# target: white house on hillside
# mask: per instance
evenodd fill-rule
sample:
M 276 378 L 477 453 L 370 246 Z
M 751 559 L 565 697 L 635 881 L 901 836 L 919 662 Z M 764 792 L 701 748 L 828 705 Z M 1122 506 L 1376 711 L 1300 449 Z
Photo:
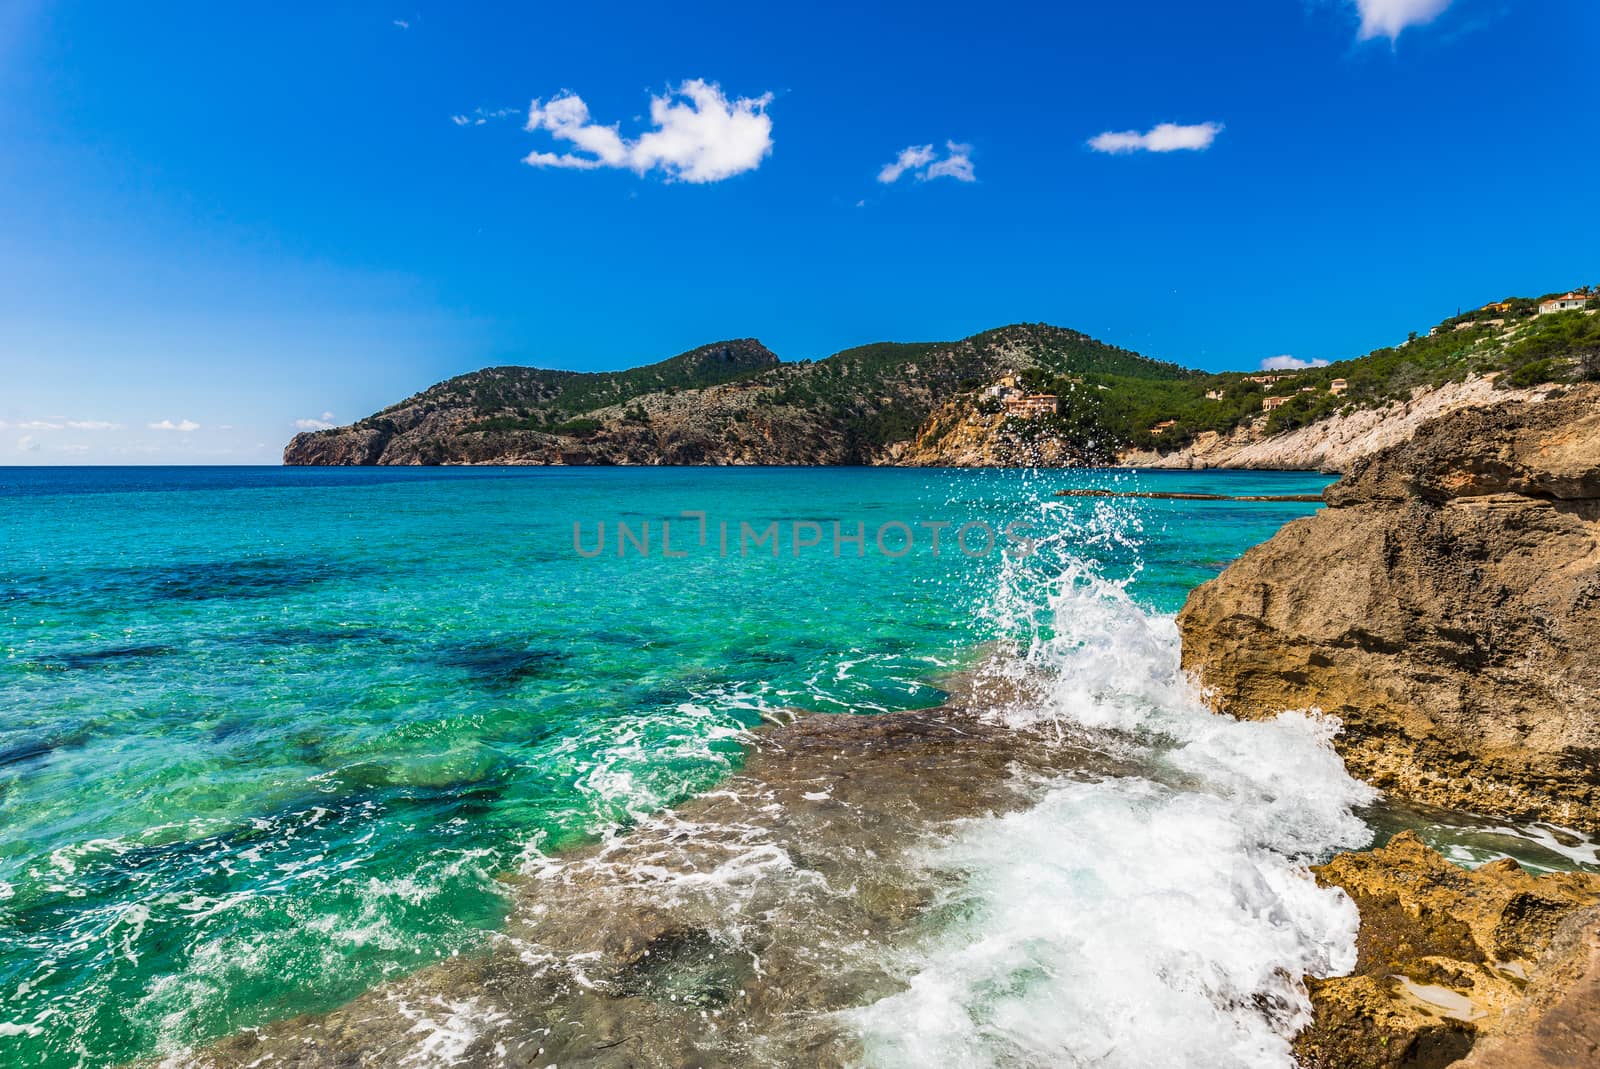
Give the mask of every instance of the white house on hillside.
M 1568 310 L 1583 309 L 1591 297 L 1587 294 L 1576 292 L 1570 292 L 1561 296 L 1542 301 L 1539 306 L 1539 314 L 1544 315 Z

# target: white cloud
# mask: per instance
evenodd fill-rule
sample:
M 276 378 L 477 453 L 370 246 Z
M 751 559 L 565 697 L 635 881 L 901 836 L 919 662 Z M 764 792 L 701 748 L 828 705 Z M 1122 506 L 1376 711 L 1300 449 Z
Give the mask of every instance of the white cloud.
M 1263 359 L 1260 364 L 1260 370 L 1266 371 L 1281 370 L 1294 370 L 1328 366 L 1329 361 L 1320 358 L 1307 360 L 1284 354 Z
M 483 126 L 490 121 L 504 118 L 519 114 L 521 109 L 509 107 L 504 107 L 491 109 L 480 107 L 469 113 L 461 113 L 455 114 L 450 117 L 451 122 L 458 126 Z
M 408 21 L 399 19 L 392 20 L 393 25 L 403 30 L 408 30 L 412 24 Z
M 176 422 L 169 419 L 165 419 L 161 421 L 148 424 L 148 428 L 153 430 L 174 431 L 187 433 L 199 430 L 202 425 L 187 419 Z
M 39 450 L 40 446 L 34 439 L 32 435 L 21 435 L 16 442 L 16 448 L 20 451 L 31 451 L 35 452 Z
M 1406 27 L 1426 24 L 1439 16 L 1450 6 L 1453 0 L 1354 0 L 1361 19 L 1359 37 L 1363 41 L 1382 36 L 1395 40 Z
M 296 429 L 302 431 L 310 431 L 331 429 L 337 425 L 334 421 L 334 413 L 325 410 L 319 418 L 306 418 L 296 419 L 293 424 Z
M 1120 154 L 1142 151 L 1162 153 L 1183 150 L 1203 150 L 1209 148 L 1215 139 L 1224 129 L 1223 123 L 1207 122 L 1193 125 L 1162 123 L 1143 133 L 1136 131 L 1104 132 L 1088 141 L 1089 147 L 1098 152 Z
M 642 176 L 658 168 L 670 179 L 696 183 L 714 182 L 757 168 L 772 149 L 772 123 L 764 108 L 773 100 L 772 93 L 729 101 L 718 84 L 694 79 L 651 99 L 650 117 L 654 127 L 633 140 L 622 137 L 617 126 L 592 123 L 588 107 L 578 95 L 566 90 L 544 103 L 536 99 L 530 106 L 526 129 L 531 132 L 546 130 L 557 140 L 570 142 L 575 151 L 560 153 L 532 151 L 523 160 L 531 166 L 589 170 L 605 167 L 631 170 Z
M 963 182 L 975 182 L 974 168 L 970 156 L 972 145 L 946 141 L 943 159 L 933 145 L 908 146 L 899 153 L 894 161 L 882 167 L 877 177 L 880 183 L 891 184 L 897 181 L 906 173 L 911 173 L 919 182 L 947 176 Z
M 896 182 L 905 171 L 921 168 L 932 162 L 935 157 L 934 146 L 930 145 L 911 146 L 901 150 L 895 161 L 882 167 L 878 176 L 878 181 L 886 184 Z
M 16 429 L 28 431 L 57 431 L 62 430 L 99 431 L 121 429 L 121 425 L 105 421 L 87 420 L 33 419 L 16 424 Z M 7 426 L 3 422 L 0 427 Z

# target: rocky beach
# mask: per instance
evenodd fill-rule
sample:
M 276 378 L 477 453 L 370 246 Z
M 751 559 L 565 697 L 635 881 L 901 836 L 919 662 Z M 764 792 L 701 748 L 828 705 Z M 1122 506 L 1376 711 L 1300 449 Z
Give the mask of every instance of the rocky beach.
M 1585 387 L 1456 411 L 1421 425 L 1410 438 L 1360 461 L 1326 493 L 1329 509 L 1291 524 L 1192 594 L 1179 618 L 1185 663 L 1215 707 L 1237 717 L 1273 716 L 1285 708 L 1314 708 L 1342 722 L 1334 744 L 1353 773 L 1398 798 L 1592 832 L 1600 823 L 1600 658 L 1600 388 Z M 1408 835 L 1378 851 L 1341 855 L 1317 870 L 1319 881 L 1345 889 L 1361 909 L 1360 961 L 1351 976 L 1312 981 L 1317 1022 L 1296 1041 L 1303 1066 L 1444 1066 L 1471 1054 L 1470 1065 L 1551 1066 L 1590 1064 L 1600 1055 L 1599 877 L 1574 875 L 1533 878 L 1508 861 L 1464 873 Z
M 857 717 L 806 716 L 752 735 L 742 771 L 722 787 L 597 848 L 538 861 L 516 883 L 519 908 L 489 957 L 440 965 L 328 1016 L 281 1023 L 211 1047 L 202 1064 L 336 1066 L 370 1052 L 411 1050 L 420 1033 L 462 1065 L 897 1064 L 953 1055 L 920 999 L 938 958 L 886 956 L 878 939 L 915 946 L 928 920 L 962 899 L 916 845 L 962 824 L 984 829 L 1030 819 L 1059 798 L 1133 785 L 1148 820 L 1191 791 L 1304 819 L 1312 781 L 1333 792 L 1313 839 L 1338 844 L 1341 807 L 1370 803 L 1312 755 L 1331 744 L 1350 771 L 1395 801 L 1502 819 L 1581 855 L 1596 828 L 1595 590 L 1600 590 L 1600 388 L 1577 387 L 1447 411 L 1368 457 L 1324 493 L 1329 508 L 1291 523 L 1191 594 L 1177 620 L 1183 668 L 1199 688 L 1186 698 L 1177 643 L 1112 595 L 1072 595 L 1077 630 L 1050 657 L 998 662 L 951 687 L 960 699 L 929 712 Z M 1277 1035 L 1303 1069 L 1437 1069 L 1454 1064 L 1545 1069 L 1586 1064 L 1600 1053 L 1600 875 L 1529 868 L 1509 858 L 1463 867 L 1407 829 L 1317 863 L 1315 844 L 1264 833 L 1249 855 L 1310 874 L 1325 900 L 1292 925 L 1327 924 L 1326 946 L 1277 983 L 1204 995 L 1255 1044 Z M 998 1018 L 966 1021 L 960 1031 L 999 1040 L 971 1056 L 1025 1063 L 1060 1039 Z M 1107 676 L 1098 643 L 1144 631 L 1160 696 Z M 1273 750 L 1257 773 L 1210 763 L 1225 748 L 1250 747 L 1305 724 L 1312 749 Z M 1242 1048 L 1199 1031 L 1177 1065 L 1243 1057 Z M 1074 1035 L 1072 1050 L 1099 1041 L 1118 1066 L 1143 1047 L 1128 1034 Z M 1037 1012 L 1072 993 L 1055 987 L 1007 1012 Z M 1353 958 L 1340 951 L 1338 908 L 1352 908 Z M 1167 714 L 1134 712 L 1150 699 Z M 1116 490 L 1065 491 L 1104 499 Z
M 0 1069 L 1600 1069 L 1600 216 L 1598 212 L 1600 0 L 1282 0 L 1116 4 L 120 4 L 0 0 Z

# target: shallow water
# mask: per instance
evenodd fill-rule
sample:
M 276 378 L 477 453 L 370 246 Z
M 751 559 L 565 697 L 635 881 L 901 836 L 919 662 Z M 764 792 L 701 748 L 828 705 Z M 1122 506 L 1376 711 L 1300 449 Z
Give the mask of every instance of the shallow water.
M 1469 861 L 1530 850 L 1553 866 L 1594 860 L 1592 848 L 1550 831 L 1551 852 L 1517 829 L 1484 835 L 1452 817 L 1375 809 L 1326 749 L 1327 725 L 1302 717 L 1248 726 L 1209 716 L 1178 679 L 1172 613 L 1190 588 L 1311 505 L 1053 498 L 1068 485 L 1237 494 L 1313 492 L 1327 480 L 1309 475 L 638 469 L 1 471 L 0 882 L 0 1062 L 64 1067 L 184 1053 L 235 1031 L 360 1000 L 338 1015 L 276 1026 L 261 1042 L 381 1050 L 392 1064 L 515 1064 L 509 1058 L 673 1060 L 672 1043 L 690 1043 L 702 1063 L 1035 1064 L 1128 1049 L 1114 1023 L 1155 999 L 1221 1063 L 1279 1065 L 1298 1012 L 1293 974 L 1337 962 L 1349 949 L 1350 911 L 1303 879 L 1303 862 L 1397 826 L 1422 825 Z M 880 552 L 871 534 L 881 526 L 1028 520 L 1043 549 L 1026 559 Z M 878 714 L 891 741 L 827 716 L 769 729 L 752 752 L 752 727 L 791 722 L 798 713 Z M 655 526 L 652 556 L 616 555 L 616 522 Z M 740 522 L 784 533 L 780 554 L 738 552 Z M 831 553 L 831 520 L 869 531 L 862 552 Z M 590 546 L 601 520 L 614 540 L 592 560 L 573 551 L 574 521 Z M 823 524 L 822 544 L 793 553 L 788 533 L 807 521 Z M 610 1041 L 644 1023 L 661 1045 L 639 1049 Z M 855 800 L 829 771 L 854 752 Z M 772 983 L 754 984 L 750 960 L 770 947 Z M 672 517 L 679 559 L 661 556 L 660 522 Z M 1117 931 L 1134 906 L 1170 920 Z M 708 513 L 707 544 L 699 545 L 685 510 Z M 1122 949 L 1126 968 L 1108 977 L 1106 945 Z M 719 553 L 718 521 L 732 523 L 732 552 Z

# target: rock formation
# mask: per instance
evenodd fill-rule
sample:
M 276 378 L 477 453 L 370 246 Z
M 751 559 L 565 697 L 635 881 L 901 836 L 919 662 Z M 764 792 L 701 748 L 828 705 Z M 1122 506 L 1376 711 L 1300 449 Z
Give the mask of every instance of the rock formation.
M 1136 450 L 1123 452 L 1118 459 L 1123 466 L 1162 469 L 1316 470 L 1341 473 L 1349 471 L 1357 461 L 1406 440 L 1424 423 L 1454 411 L 1471 406 L 1535 399 L 1543 395 L 1541 389 L 1500 390 L 1492 377 L 1475 377 L 1434 387 L 1419 387 L 1409 399 L 1377 407 L 1355 408 L 1279 434 L 1268 434 L 1264 416 L 1227 433 L 1201 432 L 1189 446 L 1172 451 Z
M 1593 947 L 1600 934 L 1600 876 L 1571 873 L 1535 877 L 1507 859 L 1470 871 L 1457 868 L 1406 831 L 1379 850 L 1340 855 L 1315 870 L 1320 882 L 1345 889 L 1361 910 L 1357 966 L 1351 975 L 1307 982 L 1314 1008 L 1314 1022 L 1297 1036 L 1296 1053 L 1303 1069 L 1431 1069 L 1453 1064 L 1472 1052 L 1471 1065 L 1544 1067 L 1594 1065 L 1600 1055 L 1600 959 Z
M 1452 808 L 1593 830 L 1600 827 L 1600 387 L 1584 386 L 1550 398 L 1462 410 L 1427 423 L 1411 439 L 1362 461 L 1325 495 L 1330 508 L 1292 524 L 1192 593 L 1180 617 L 1185 661 L 1223 711 L 1252 718 L 1313 706 L 1342 719 L 1345 728 L 1336 743 L 1353 774 L 1397 795 Z
M 1005 375 L 1095 373 L 1135 382 L 1185 383 L 1197 390 L 1198 373 L 1098 342 L 1079 332 L 1038 324 L 1020 324 L 985 332 L 954 343 L 883 343 L 849 349 L 819 361 L 784 362 L 753 338 L 719 342 L 628 371 L 585 373 L 513 366 L 490 368 L 449 379 L 352 425 L 300 433 L 283 451 L 289 465 L 834 465 L 900 462 L 891 455 L 936 437 L 928 422 L 936 410 L 973 412 L 977 391 Z M 1036 442 L 995 463 L 1063 466 L 1091 459 L 1057 446 L 1029 420 L 996 437 Z

